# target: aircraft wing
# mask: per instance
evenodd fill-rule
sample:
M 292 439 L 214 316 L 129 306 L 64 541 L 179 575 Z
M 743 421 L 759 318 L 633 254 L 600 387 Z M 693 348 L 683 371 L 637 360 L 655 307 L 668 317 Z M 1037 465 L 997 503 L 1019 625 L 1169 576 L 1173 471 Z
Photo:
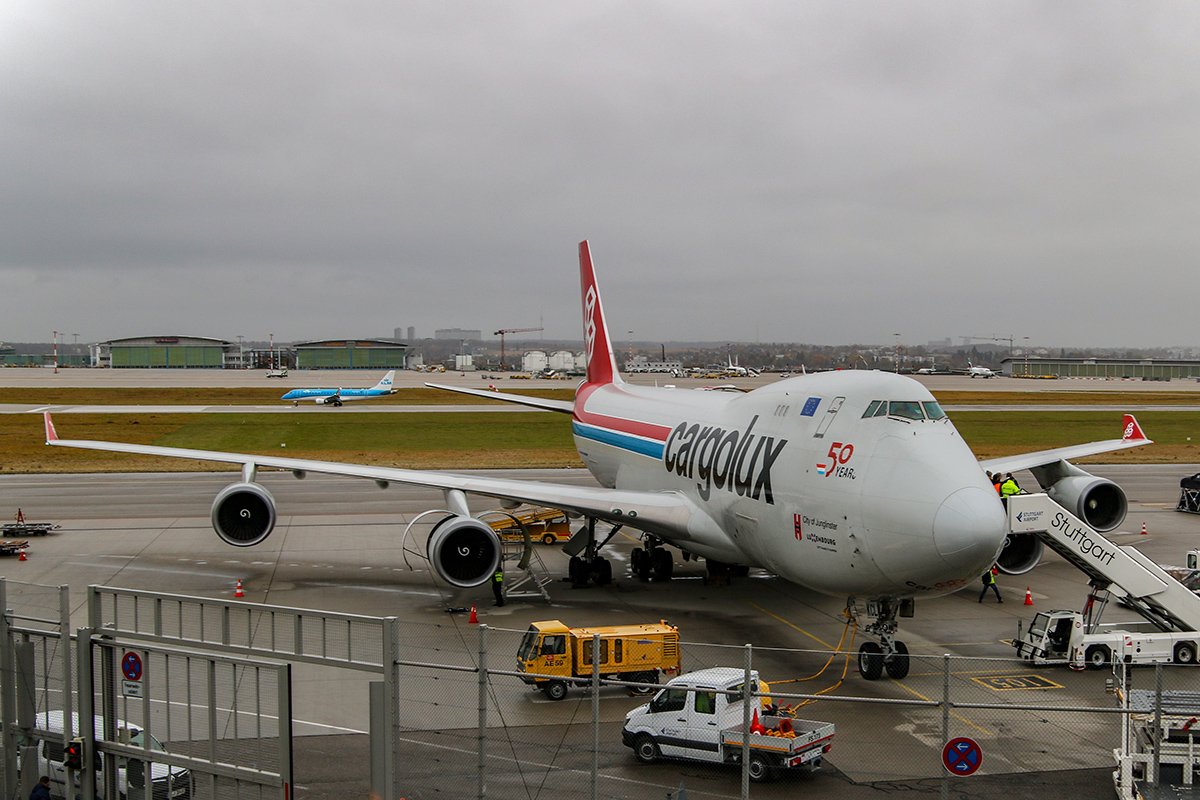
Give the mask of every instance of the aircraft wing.
M 525 405 L 546 410 L 564 413 L 573 413 L 573 402 L 528 396 L 491 390 L 483 390 L 438 384 L 426 382 L 426 386 L 443 390 Z
M 1059 460 L 1071 460 L 1145 445 L 1154 443 L 1145 436 L 1133 415 L 1125 414 L 1122 421 L 1123 433 L 1122 438 L 1108 440 L 980 461 L 981 467 L 987 471 L 1002 473 L 1031 468 L 1053 463 Z
M 299 475 L 309 472 L 365 478 L 385 483 L 409 484 L 553 507 L 614 523 L 627 524 L 677 544 L 695 541 L 713 542 L 715 538 L 724 538 L 723 545 L 729 542 L 706 514 L 683 495 L 673 491 L 655 492 L 614 489 L 511 479 L 293 458 L 101 441 L 59 439 L 50 414 L 45 412 L 46 445 L 246 465 L 290 471 Z

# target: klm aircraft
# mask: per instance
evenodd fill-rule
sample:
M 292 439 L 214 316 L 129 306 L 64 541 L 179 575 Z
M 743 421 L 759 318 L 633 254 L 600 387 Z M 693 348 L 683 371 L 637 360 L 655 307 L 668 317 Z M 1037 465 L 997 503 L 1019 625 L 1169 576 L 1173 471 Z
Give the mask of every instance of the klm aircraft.
M 373 387 L 365 389 L 321 388 L 293 389 L 281 397 L 282 400 L 291 400 L 296 405 L 303 400 L 313 400 L 316 404 L 340 407 L 345 401 L 365 399 L 389 395 L 394 392 L 393 383 L 395 370 L 391 370 Z

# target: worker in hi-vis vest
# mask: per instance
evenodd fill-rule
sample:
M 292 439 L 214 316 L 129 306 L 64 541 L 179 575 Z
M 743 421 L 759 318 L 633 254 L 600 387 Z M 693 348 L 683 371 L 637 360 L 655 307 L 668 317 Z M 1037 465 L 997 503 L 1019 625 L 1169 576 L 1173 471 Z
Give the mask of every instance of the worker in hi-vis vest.
M 503 591 L 504 574 L 501 568 L 497 567 L 492 579 L 492 587 L 495 599 L 495 606 L 504 606 L 505 602 Z

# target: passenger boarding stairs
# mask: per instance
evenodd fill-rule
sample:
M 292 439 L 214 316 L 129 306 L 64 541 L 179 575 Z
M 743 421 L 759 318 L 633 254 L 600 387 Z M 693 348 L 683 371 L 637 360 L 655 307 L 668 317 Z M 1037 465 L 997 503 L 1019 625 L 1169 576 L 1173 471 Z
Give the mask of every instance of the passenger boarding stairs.
M 1014 534 L 1034 534 L 1046 545 L 1089 576 L 1095 589 L 1103 591 L 1113 584 L 1125 593 L 1124 603 L 1164 631 L 1200 631 L 1200 598 L 1132 546 L 1115 544 L 1044 494 L 1011 495 L 1007 500 L 1010 531 Z
M 553 580 L 543 561 L 539 552 L 527 535 L 524 541 L 502 541 L 502 561 L 505 577 L 503 591 L 505 598 L 532 598 L 541 597 L 545 602 L 550 602 L 550 596 L 545 587 Z

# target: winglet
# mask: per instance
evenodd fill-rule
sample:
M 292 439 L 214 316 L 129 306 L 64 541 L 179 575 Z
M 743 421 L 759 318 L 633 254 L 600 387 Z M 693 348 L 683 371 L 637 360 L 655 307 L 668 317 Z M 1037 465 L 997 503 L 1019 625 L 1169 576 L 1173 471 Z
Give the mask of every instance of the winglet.
M 1124 414 L 1122 421 L 1123 433 L 1122 440 L 1144 440 L 1147 439 L 1135 417 L 1131 414 Z
M 579 245 L 579 254 L 586 363 L 586 383 L 593 384 L 621 383 L 603 310 L 588 241 L 584 240 Z
M 58 436 L 54 427 L 50 412 L 44 412 L 44 418 L 46 443 L 49 444 L 58 440 Z

